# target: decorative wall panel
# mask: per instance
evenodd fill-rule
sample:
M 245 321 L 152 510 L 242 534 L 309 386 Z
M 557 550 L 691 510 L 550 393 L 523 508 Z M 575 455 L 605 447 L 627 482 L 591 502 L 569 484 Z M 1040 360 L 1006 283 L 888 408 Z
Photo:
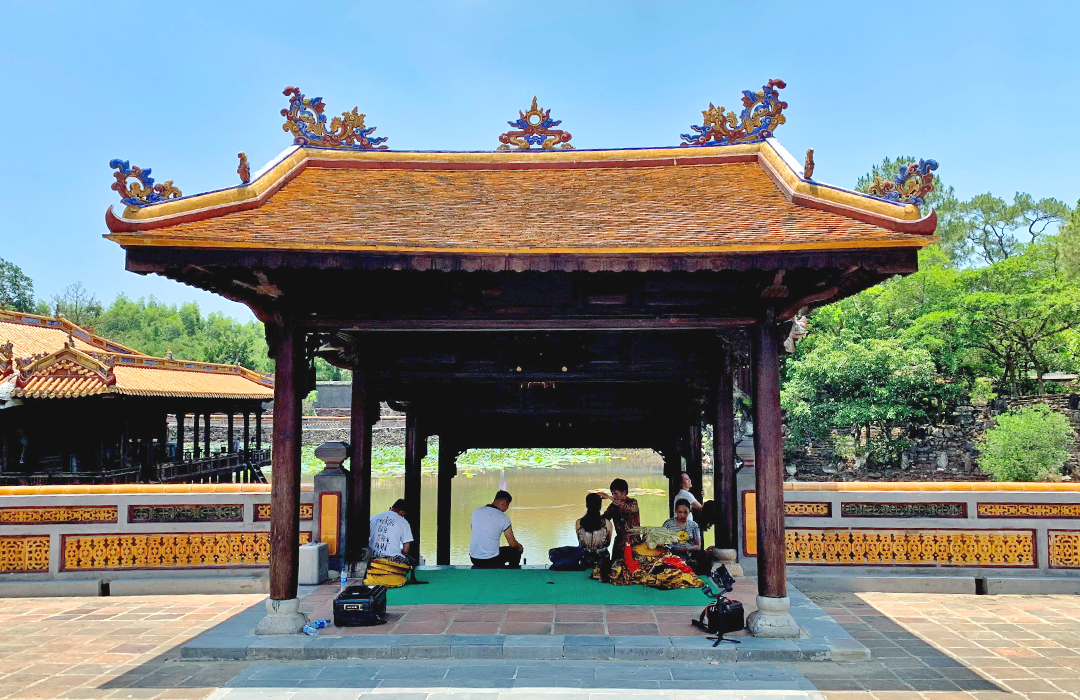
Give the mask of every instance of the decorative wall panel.
M 264 504 L 255 504 L 254 520 L 258 522 L 269 521 L 271 509 L 270 504 L 266 503 Z M 300 514 L 299 520 L 313 520 L 313 504 L 301 504 L 299 512 Z
M 219 532 L 211 533 L 64 535 L 62 543 L 63 557 L 62 570 L 105 570 L 202 568 L 232 566 L 268 566 L 270 545 L 268 532 Z M 311 532 L 300 532 L 299 544 L 311 542 Z
M 1034 546 L 1034 530 L 997 531 L 993 530 L 904 530 L 788 529 L 786 533 L 787 561 L 795 564 L 885 566 L 928 565 L 990 567 L 1035 567 Z
M 842 502 L 841 506 L 841 517 L 886 518 L 967 518 L 966 504 L 962 502 Z
M 831 517 L 831 503 L 827 502 L 785 502 L 785 517 Z
M 1054 568 L 1080 568 L 1080 531 L 1050 530 L 1048 534 L 1049 556 L 1049 567 Z
M 191 505 L 164 505 L 160 506 L 138 505 L 130 506 L 128 518 L 130 523 L 161 523 L 184 522 L 243 522 L 243 504 L 215 504 L 209 505 L 193 504 Z
M 1080 518 L 1080 503 L 977 503 L 977 513 L 979 518 Z
M 50 539 L 48 535 L 41 536 L 34 535 L 30 536 L 6 536 L 0 537 L 0 573 L 29 573 L 40 572 L 47 573 L 49 569 L 49 560 Z
M 118 508 L 114 505 L 106 506 L 67 506 L 45 507 L 22 507 L 0 508 L 0 525 L 70 524 L 91 523 L 116 523 L 118 518 Z

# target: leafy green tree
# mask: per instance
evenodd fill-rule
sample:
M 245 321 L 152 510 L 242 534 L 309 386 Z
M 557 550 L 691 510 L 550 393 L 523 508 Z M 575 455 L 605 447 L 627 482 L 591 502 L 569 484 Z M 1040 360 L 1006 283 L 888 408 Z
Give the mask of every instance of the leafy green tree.
M 824 338 L 806 356 L 789 361 L 787 371 L 788 379 L 782 390 L 782 402 L 790 432 L 789 444 L 793 449 L 811 440 L 824 440 L 831 431 L 852 431 L 857 454 L 869 464 L 887 466 L 897 464 L 911 428 L 933 422 L 962 396 L 962 389 L 941 381 L 929 353 L 921 349 L 907 347 L 898 340 L 867 339 L 857 342 L 841 337 Z
M 1060 228 L 1059 245 L 1061 266 L 1063 274 L 1070 279 L 1080 279 L 1080 201 L 1076 207 L 1062 224 Z
M 1002 261 L 1020 253 L 1024 246 L 1043 242 L 1049 231 L 1066 220 L 1070 213 L 1069 206 L 1053 198 L 1046 198 L 1037 201 L 1027 193 L 1018 192 L 1011 203 L 987 193 L 979 195 L 968 201 L 960 203 L 958 207 L 959 224 L 964 233 L 966 258 L 976 258 L 981 263 L 990 264 Z
M 5 308 L 25 313 L 32 313 L 35 309 L 33 281 L 16 265 L 0 257 L 0 308 Z
M 979 444 L 980 448 L 979 466 L 997 481 L 1040 481 L 1059 473 L 1068 456 L 1068 446 L 1076 439 L 1067 419 L 1044 404 L 1037 404 L 1032 406 L 1015 409 L 997 417 L 995 426 L 986 432 Z
M 55 313 L 64 315 L 66 319 L 81 327 L 89 327 L 93 326 L 104 310 L 102 305 L 96 298 L 82 283 L 78 281 L 64 288 L 61 293 L 52 297 Z

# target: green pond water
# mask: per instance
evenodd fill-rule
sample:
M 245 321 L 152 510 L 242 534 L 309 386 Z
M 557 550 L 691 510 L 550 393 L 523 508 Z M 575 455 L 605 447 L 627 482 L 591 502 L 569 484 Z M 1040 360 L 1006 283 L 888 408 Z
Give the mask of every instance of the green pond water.
M 459 473 L 453 480 L 451 551 L 451 564 L 468 564 L 469 516 L 474 509 L 490 502 L 501 485 L 515 497 L 508 512 L 516 536 L 525 548 L 524 557 L 528 564 L 546 564 L 548 548 L 577 544 L 573 522 L 585 512 L 585 496 L 591 489 L 606 488 L 614 478 L 620 477 L 628 480 L 632 496 L 639 500 L 642 525 L 660 525 L 668 518 L 667 479 L 662 475 L 662 460 L 650 451 L 625 457 L 585 464 L 567 464 L 560 468 L 508 468 Z M 436 475 L 422 475 L 421 553 L 429 564 L 435 564 L 437 484 Z M 403 497 L 403 478 L 398 475 L 374 479 L 372 494 L 372 513 L 384 511 L 398 498 Z M 711 477 L 705 476 L 705 493 L 712 493 Z

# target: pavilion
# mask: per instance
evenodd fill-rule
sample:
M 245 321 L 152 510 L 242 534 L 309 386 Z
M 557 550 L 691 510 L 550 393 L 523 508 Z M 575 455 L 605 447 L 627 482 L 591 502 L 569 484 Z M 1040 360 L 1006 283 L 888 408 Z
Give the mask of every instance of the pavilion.
M 271 593 L 264 631 L 296 631 L 300 402 L 313 382 L 312 363 L 316 354 L 353 371 L 350 542 L 361 542 L 369 514 L 371 429 L 381 400 L 407 412 L 405 495 L 415 535 L 419 540 L 421 459 L 429 435 L 439 435 L 438 562 L 449 563 L 449 500 L 456 456 L 469 448 L 527 446 L 648 447 L 663 454 L 671 478 L 682 466 L 699 478 L 702 422 L 713 423 L 718 547 L 734 548 L 736 533 L 733 372 L 751 366 L 758 503 L 759 608 L 748 624 L 757 635 L 797 636 L 786 598 L 779 351 L 797 315 L 917 268 L 917 251 L 932 242 L 937 218 L 919 211 L 938 164 L 926 160 L 874 185 L 875 197 L 815 182 L 811 151 L 801 166 L 771 135 L 783 121 L 782 81 L 771 81 L 758 92 L 745 91 L 740 115 L 711 106 L 679 147 L 617 150 L 573 150 L 570 134 L 533 101 L 492 152 L 390 152 L 355 109 L 327 123 L 324 102 L 288 87 L 284 126 L 296 144 L 252 176 L 241 153 L 240 185 L 189 197 L 123 161 L 112 161 L 125 210 L 107 213 L 108 237 L 126 249 L 127 270 L 163 275 L 244 303 L 264 322 L 276 366 L 273 449 Z
M 239 366 L 149 356 L 98 335 L 63 318 L 0 310 L 0 484 L 234 481 L 265 481 L 261 469 L 270 462 L 259 437 L 264 403 L 274 398 L 271 379 Z M 211 453 L 211 415 L 226 415 L 226 449 Z M 191 415 L 192 443 L 185 446 L 185 418 Z M 175 425 L 176 440 L 169 440 L 170 422 Z M 234 417 L 242 415 L 242 433 L 234 423 Z

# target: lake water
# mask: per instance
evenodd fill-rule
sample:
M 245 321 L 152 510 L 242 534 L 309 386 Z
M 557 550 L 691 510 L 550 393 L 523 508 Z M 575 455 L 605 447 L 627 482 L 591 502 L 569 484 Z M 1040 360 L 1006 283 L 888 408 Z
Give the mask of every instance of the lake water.
M 568 464 L 561 468 L 514 468 L 467 473 L 462 471 L 453 480 L 451 554 L 451 564 L 468 564 L 469 518 L 474 509 L 490 502 L 500 485 L 514 496 L 509 512 L 516 538 L 525 548 L 524 557 L 529 564 L 546 564 L 548 548 L 577 544 L 573 522 L 585 513 L 585 496 L 592 489 L 607 488 L 615 477 L 628 480 L 632 496 L 639 500 L 642 525 L 661 526 L 668 516 L 667 481 L 662 472 L 662 460 L 655 453 L 635 451 L 625 458 L 586 464 Z M 422 554 L 430 565 L 436 562 L 437 479 L 435 475 L 423 475 L 422 480 Z M 382 512 L 403 495 L 403 477 L 385 477 L 374 480 L 372 494 L 372 514 Z M 712 493 L 711 477 L 705 476 L 705 493 Z

